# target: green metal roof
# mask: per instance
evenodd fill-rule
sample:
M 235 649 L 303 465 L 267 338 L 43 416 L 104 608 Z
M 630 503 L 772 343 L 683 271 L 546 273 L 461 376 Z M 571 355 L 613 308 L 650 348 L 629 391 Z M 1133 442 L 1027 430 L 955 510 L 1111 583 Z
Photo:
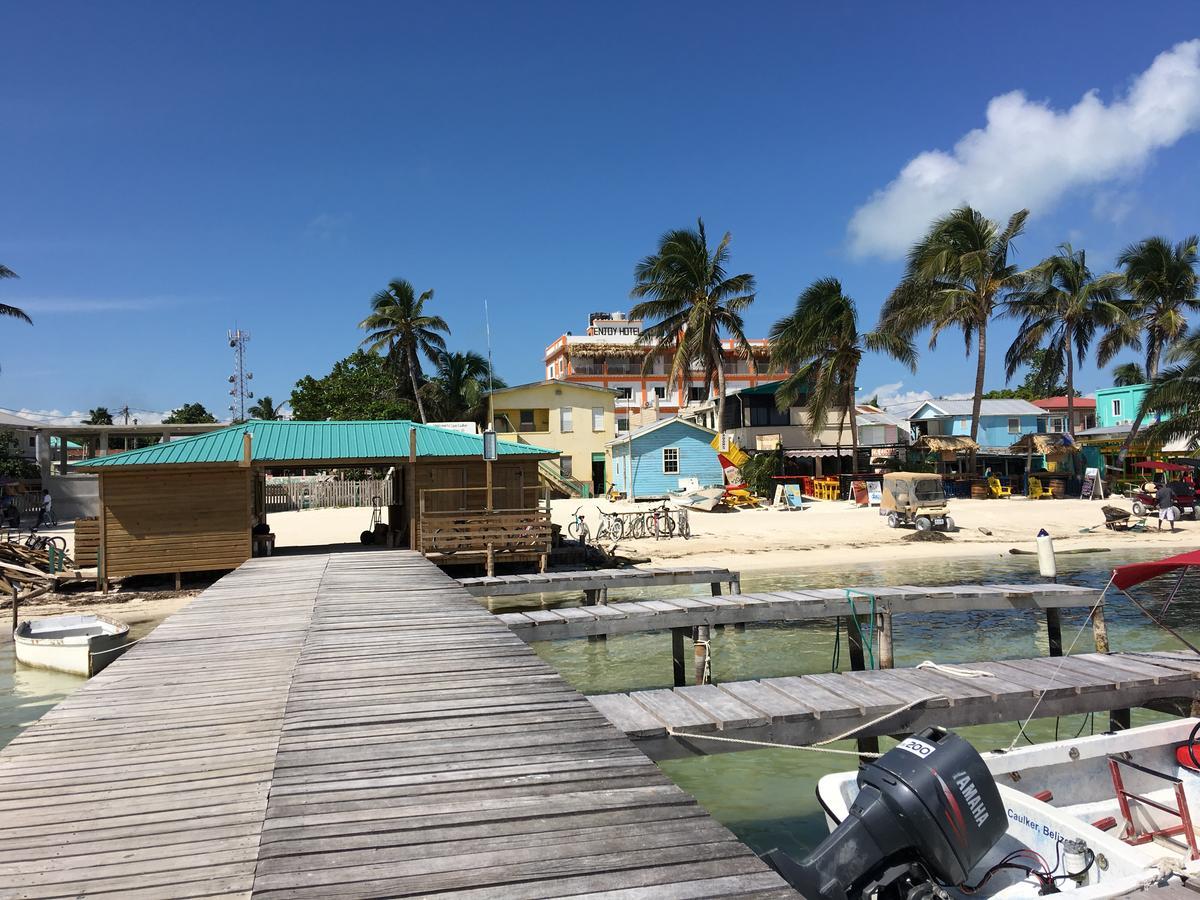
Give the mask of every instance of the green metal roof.
M 76 462 L 73 466 L 84 470 L 133 466 L 238 463 L 243 457 L 243 432 L 252 433 L 251 453 L 253 462 L 296 463 L 345 460 L 392 460 L 409 458 L 410 432 L 415 429 L 417 458 L 458 457 L 482 457 L 482 436 L 406 421 L 256 421 L 129 451 Z M 499 456 L 557 455 L 560 451 L 504 441 L 498 441 Z

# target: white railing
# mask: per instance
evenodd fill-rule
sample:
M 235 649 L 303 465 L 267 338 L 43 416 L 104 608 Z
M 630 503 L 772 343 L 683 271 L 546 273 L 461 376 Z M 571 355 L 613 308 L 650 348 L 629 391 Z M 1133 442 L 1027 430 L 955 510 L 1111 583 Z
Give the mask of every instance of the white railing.
M 393 502 L 393 483 L 392 479 L 330 480 L 314 477 L 281 481 L 270 481 L 266 482 L 265 504 L 267 512 L 296 511 L 306 509 L 358 507 L 371 507 L 377 497 L 381 505 L 386 506 Z

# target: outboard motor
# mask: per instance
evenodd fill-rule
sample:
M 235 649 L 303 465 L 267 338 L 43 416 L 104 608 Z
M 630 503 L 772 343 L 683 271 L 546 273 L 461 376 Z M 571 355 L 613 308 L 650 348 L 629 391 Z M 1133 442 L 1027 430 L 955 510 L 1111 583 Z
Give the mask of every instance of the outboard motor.
M 960 885 L 1007 831 L 1007 819 L 996 784 L 980 755 L 966 740 L 941 728 L 929 728 L 905 740 L 860 770 L 857 781 L 861 789 L 844 821 L 800 864 L 776 850 L 764 858 L 808 900 L 854 900 L 873 895 L 883 898 L 915 898 L 933 895 L 932 879 L 946 885 Z

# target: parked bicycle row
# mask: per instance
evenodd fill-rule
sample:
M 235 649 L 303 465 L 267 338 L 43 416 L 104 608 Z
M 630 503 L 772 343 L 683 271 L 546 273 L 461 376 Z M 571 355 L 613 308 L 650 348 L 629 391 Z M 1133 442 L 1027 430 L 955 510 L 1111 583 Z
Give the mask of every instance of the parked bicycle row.
M 600 522 L 594 533 L 584 517 L 586 507 L 577 508 L 566 528 L 567 534 L 573 539 L 585 544 L 592 542 L 646 539 L 661 539 L 677 537 L 690 538 L 691 534 L 687 510 L 664 503 L 651 509 L 627 512 L 597 510 L 600 516 Z

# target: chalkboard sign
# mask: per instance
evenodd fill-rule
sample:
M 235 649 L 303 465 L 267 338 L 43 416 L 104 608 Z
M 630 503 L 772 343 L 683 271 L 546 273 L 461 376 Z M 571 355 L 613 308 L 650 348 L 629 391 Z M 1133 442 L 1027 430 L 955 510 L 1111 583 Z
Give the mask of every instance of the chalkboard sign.
M 867 484 L 867 490 L 870 505 L 875 506 L 881 505 L 882 494 L 881 483 L 876 481 L 869 481 Z
M 1081 499 L 1089 500 L 1094 499 L 1097 483 L 1099 480 L 1099 472 L 1097 468 L 1087 468 L 1083 479 L 1081 493 Z

